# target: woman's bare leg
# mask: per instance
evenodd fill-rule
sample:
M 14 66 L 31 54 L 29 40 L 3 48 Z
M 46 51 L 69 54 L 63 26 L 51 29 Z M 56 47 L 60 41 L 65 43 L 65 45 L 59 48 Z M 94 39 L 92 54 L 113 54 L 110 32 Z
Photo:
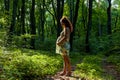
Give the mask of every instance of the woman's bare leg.
M 71 65 L 70 60 L 68 55 L 66 55 L 67 68 L 67 72 L 66 75 L 69 76 L 71 75 Z
M 67 70 L 67 65 L 66 56 L 64 55 L 62 55 L 63 59 L 63 71 L 59 74 L 61 75 L 65 75 Z

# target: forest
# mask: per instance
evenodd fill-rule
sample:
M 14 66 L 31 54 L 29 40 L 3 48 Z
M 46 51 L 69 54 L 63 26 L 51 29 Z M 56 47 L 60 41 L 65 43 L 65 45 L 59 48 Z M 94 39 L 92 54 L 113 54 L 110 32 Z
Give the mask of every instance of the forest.
M 120 80 L 120 23 L 120 0 L 0 0 L 0 80 Z M 55 53 L 56 45 L 56 40 L 62 30 L 60 20 L 63 16 L 67 16 L 71 22 L 73 26 L 73 31 L 70 35 L 70 53 L 69 55 L 72 66 L 72 76 L 69 77 L 65 76 L 63 77 L 56 75 L 63 67 L 63 61 L 61 55 Z

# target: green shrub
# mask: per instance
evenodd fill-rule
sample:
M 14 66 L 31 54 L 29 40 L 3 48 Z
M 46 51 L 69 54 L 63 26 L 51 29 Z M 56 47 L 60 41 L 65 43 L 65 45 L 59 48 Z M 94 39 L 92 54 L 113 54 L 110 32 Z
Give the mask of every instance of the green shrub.
M 111 55 L 107 58 L 107 62 L 109 62 L 115 64 L 120 63 L 120 62 L 119 58 L 120 60 L 120 55 Z
M 55 44 L 56 40 L 54 39 L 46 39 L 43 41 L 36 40 L 36 49 L 41 49 L 47 51 L 55 51 L 56 43 Z
M 116 69 L 119 73 L 120 69 L 120 54 L 118 55 L 111 55 L 107 58 L 107 62 L 114 64 L 116 67 Z
M 120 71 L 120 63 L 117 63 L 117 69 L 119 73 Z
M 52 75 L 56 73 L 61 67 L 62 62 L 60 57 L 56 55 L 52 56 L 46 55 L 46 53 L 44 54 L 40 54 L 42 53 L 37 54 L 35 54 L 39 52 L 37 52 L 36 51 L 34 55 L 29 55 L 29 53 L 22 53 L 21 51 L 17 51 L 15 52 L 2 55 L 4 58 L 4 60 L 3 59 L 1 60 L 5 61 L 3 64 L 2 63 L 3 67 L 3 71 L 4 70 L 2 74 L 1 73 L 2 78 L 3 78 L 7 80 L 9 79 L 10 80 L 17 80 L 15 79 L 21 80 L 22 78 L 22 80 L 26 79 L 31 80 L 38 79 L 42 79 L 47 76 L 50 75 Z M 5 60 L 5 56 L 7 56 L 6 59 L 7 58 L 11 58 L 6 60 L 6 62 Z M 51 54 L 50 52 L 49 54 Z M 8 57 L 7 55 L 9 55 Z
M 107 80 L 105 79 L 112 80 L 110 79 L 113 77 L 111 77 L 108 79 L 108 76 L 105 77 L 104 73 L 103 75 L 104 70 L 102 68 L 102 60 L 103 56 L 99 55 L 98 56 L 92 55 L 88 55 L 90 56 L 85 56 L 82 61 L 82 63 L 78 64 L 77 63 L 77 68 L 74 73 L 75 73 L 75 75 L 80 77 L 83 78 L 90 80 Z

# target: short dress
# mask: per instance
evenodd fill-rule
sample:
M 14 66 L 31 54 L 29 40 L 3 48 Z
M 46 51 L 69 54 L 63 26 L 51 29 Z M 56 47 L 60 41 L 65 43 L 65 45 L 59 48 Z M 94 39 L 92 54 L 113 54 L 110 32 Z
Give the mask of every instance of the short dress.
M 60 46 L 56 44 L 56 53 L 58 54 L 65 55 L 69 55 L 70 48 L 70 44 L 68 39 L 67 41 L 66 41 Z M 60 34 L 60 36 L 64 36 L 64 32 L 63 30 Z

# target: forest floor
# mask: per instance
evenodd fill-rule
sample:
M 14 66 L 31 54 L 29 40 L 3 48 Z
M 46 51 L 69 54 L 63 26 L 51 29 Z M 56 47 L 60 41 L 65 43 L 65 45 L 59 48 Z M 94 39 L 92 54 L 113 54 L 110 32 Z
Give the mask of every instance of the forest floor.
M 112 64 L 107 62 L 106 59 L 103 59 L 103 65 L 104 73 L 102 74 L 109 75 L 113 76 L 114 80 L 120 80 L 120 72 L 117 71 L 115 65 Z M 59 72 L 53 76 L 47 78 L 49 79 L 46 80 L 87 80 L 89 79 L 82 78 L 75 76 L 74 76 L 73 72 L 71 76 L 61 76 L 58 74 Z M 74 64 L 72 67 L 72 73 L 76 68 L 76 67 Z
M 83 80 L 81 78 L 74 76 L 73 72 L 76 68 L 76 66 L 72 66 L 72 75 L 70 76 L 62 76 L 58 74 L 61 72 L 57 72 L 54 76 L 48 77 L 49 80 Z
M 120 80 L 120 71 L 119 73 L 116 69 L 116 66 L 110 63 L 106 62 L 106 59 L 104 59 L 103 62 L 103 68 L 105 72 L 106 75 L 110 75 L 114 77 L 114 80 Z

